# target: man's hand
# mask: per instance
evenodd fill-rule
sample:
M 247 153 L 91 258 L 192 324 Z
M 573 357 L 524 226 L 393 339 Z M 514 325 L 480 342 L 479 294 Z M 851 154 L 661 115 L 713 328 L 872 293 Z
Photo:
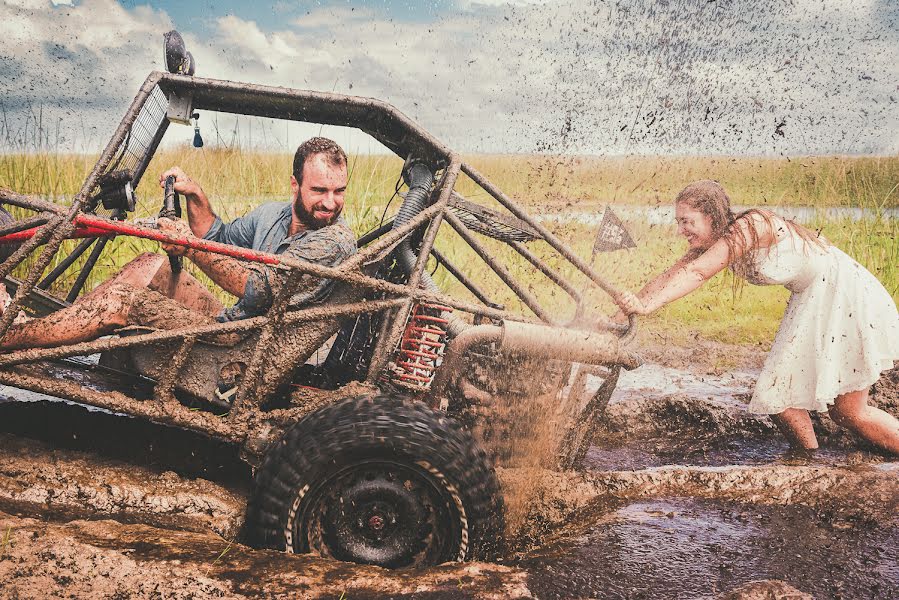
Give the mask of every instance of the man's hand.
M 160 217 L 157 221 L 158 228 L 162 231 L 168 234 L 191 238 L 195 237 L 187 223 L 179 219 L 171 219 Z M 172 244 L 161 243 L 162 249 L 171 256 L 185 256 L 190 248 Z
M 174 166 L 161 174 L 159 181 L 160 187 L 164 188 L 166 179 L 170 176 L 175 176 L 174 189 L 175 191 L 187 197 L 193 197 L 198 195 L 202 190 L 199 185 L 195 182 L 178 166 Z
M 159 181 L 160 187 L 164 189 L 166 177 L 175 176 L 174 190 L 185 197 L 187 219 L 193 233 L 198 237 L 205 236 L 215 221 L 216 217 L 205 193 L 199 184 L 194 181 L 178 166 L 174 166 L 161 174 Z

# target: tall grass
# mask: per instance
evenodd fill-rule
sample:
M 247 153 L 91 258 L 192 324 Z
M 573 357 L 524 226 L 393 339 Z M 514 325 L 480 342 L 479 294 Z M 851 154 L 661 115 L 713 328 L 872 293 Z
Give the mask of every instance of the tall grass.
M 534 213 L 595 210 L 607 203 L 650 205 L 667 204 L 688 181 L 701 178 L 717 179 L 724 184 L 736 204 L 754 205 L 859 206 L 878 214 L 884 208 L 899 207 L 899 157 L 817 157 L 782 159 L 692 157 L 629 158 L 474 155 L 467 160 Z M 203 186 L 220 216 L 229 221 L 263 202 L 288 200 L 292 154 L 207 147 L 201 150 L 186 147 L 158 152 L 138 188 L 139 205 L 136 217 L 158 213 L 163 195 L 157 179 L 165 169 L 178 164 Z M 788 295 L 782 288 L 745 286 L 735 297 L 727 273 L 712 279 L 704 288 L 644 321 L 647 328 L 683 337 L 699 334 L 714 339 L 739 343 L 768 344 L 772 338 Z M 35 152 L 0 154 L 0 186 L 64 201 L 76 193 L 97 157 L 87 155 Z M 875 274 L 895 298 L 899 300 L 899 220 L 876 217 L 859 221 L 825 220 L 811 224 Z M 596 260 L 597 269 L 619 286 L 636 289 L 680 256 L 684 248 L 673 226 L 659 226 L 636 220 L 627 223 L 639 248 L 600 255 Z M 402 162 L 393 156 L 350 156 L 350 182 L 344 215 L 359 235 L 378 225 L 396 186 Z M 436 245 L 458 265 L 464 268 L 492 298 L 513 310 L 527 309 L 448 227 L 442 228 Z M 501 243 L 484 238 L 486 244 L 545 306 L 570 317 L 575 306 L 567 296 Z M 88 284 L 88 290 L 141 251 L 157 251 L 157 244 L 128 237 L 113 239 Z M 590 257 L 594 228 L 578 224 L 548 225 L 582 257 Z M 582 289 L 588 287 L 580 273 L 537 241 L 531 248 Z M 441 268 L 434 272 L 439 284 L 455 295 L 471 298 L 470 294 Z M 457 189 L 474 201 L 492 203 L 469 179 L 461 177 Z M 613 306 L 602 293 L 588 297 L 588 305 L 611 313 Z M 78 272 L 72 268 L 58 286 L 67 289 Z M 401 201 L 395 198 L 387 216 L 397 209 Z
M 688 182 L 699 179 L 715 179 L 727 188 L 734 203 L 744 205 L 864 206 L 870 208 L 899 207 L 899 157 L 804 157 L 789 159 L 709 157 L 626 157 L 472 156 L 468 160 L 511 195 L 535 207 L 614 203 L 650 205 L 669 202 Z

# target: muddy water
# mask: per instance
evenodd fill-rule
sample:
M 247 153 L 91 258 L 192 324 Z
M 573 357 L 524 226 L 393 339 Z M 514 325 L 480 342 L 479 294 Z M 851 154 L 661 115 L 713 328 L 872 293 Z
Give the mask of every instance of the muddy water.
M 539 522 L 518 552 L 502 564 L 430 569 L 396 576 L 371 569 L 254 551 L 217 536 L 153 528 L 160 525 L 132 514 L 125 525 L 110 521 L 70 521 L 58 514 L 29 513 L 7 520 L 17 544 L 10 547 L 18 566 L 3 575 L 9 547 L 0 552 L 0 584 L 26 581 L 37 598 L 44 579 L 74 582 L 59 588 L 76 597 L 92 597 L 98 591 L 91 573 L 101 564 L 142 573 L 127 580 L 125 590 L 150 598 L 152 585 L 162 585 L 174 597 L 254 596 L 263 590 L 275 597 L 337 597 L 349 589 L 347 597 L 711 598 L 751 580 L 774 579 L 821 598 L 899 598 L 899 523 L 893 509 L 877 513 L 860 503 L 899 507 L 899 465 L 868 451 L 827 444 L 814 458 L 792 456 L 770 425 L 746 415 L 741 406 L 752 385 L 753 371 L 708 375 L 651 365 L 624 375 L 610 404 L 603 431 L 588 455 L 585 474 L 552 474 L 544 481 L 525 475 L 530 484 L 543 490 L 532 502 Z M 177 473 L 187 485 L 201 477 L 244 496 L 250 475 L 233 448 L 202 437 L 125 417 L 30 397 L 31 403 L 0 402 L 0 431 L 46 442 L 57 472 L 83 478 L 93 455 L 109 474 L 111 458 L 147 470 L 147 494 L 155 495 L 153 473 L 173 485 L 167 472 Z M 70 450 L 81 457 L 76 462 L 61 464 Z M 46 516 L 61 520 L 59 524 L 45 524 Z M 43 464 L 36 450 L 31 463 Z M 232 547 L 226 559 L 217 556 Z M 506 486 L 515 475 L 502 477 Z M 215 496 L 215 488 L 200 488 Z
M 519 563 L 530 573 L 528 583 L 532 592 L 541 598 L 712 598 L 751 580 L 768 579 L 783 581 L 817 598 L 899 598 L 899 528 L 884 530 L 858 523 L 823 521 L 810 509 L 802 507 L 769 507 L 707 501 L 661 499 L 629 504 L 609 514 L 582 517 L 595 525 L 575 538 L 550 544 Z

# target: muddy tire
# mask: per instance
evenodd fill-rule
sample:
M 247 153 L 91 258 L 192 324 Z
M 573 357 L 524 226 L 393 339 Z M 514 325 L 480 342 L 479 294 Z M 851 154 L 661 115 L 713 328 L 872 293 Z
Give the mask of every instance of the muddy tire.
M 310 552 L 340 560 L 394 568 L 427 566 L 445 562 L 489 558 L 498 551 L 497 542 L 501 537 L 503 508 L 495 473 L 471 436 L 449 417 L 424 405 L 386 396 L 349 399 L 321 409 L 295 424 L 269 453 L 258 471 L 254 493 L 249 505 L 245 533 L 251 545 L 297 553 Z

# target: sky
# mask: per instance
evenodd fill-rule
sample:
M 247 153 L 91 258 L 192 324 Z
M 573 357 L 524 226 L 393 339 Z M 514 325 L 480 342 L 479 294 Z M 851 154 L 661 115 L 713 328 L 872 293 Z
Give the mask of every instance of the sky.
M 149 71 L 163 69 L 162 33 L 179 29 L 197 62 L 198 76 L 375 97 L 393 104 L 454 150 L 467 153 L 546 153 L 606 155 L 744 155 L 899 154 L 899 2 L 888 0 L 477 0 L 270 1 L 0 0 L 0 149 L 33 144 L 35 131 L 41 131 L 46 146 L 75 151 L 95 151 L 103 146 Z M 260 120 L 252 123 L 201 115 L 200 127 L 209 143 L 239 143 L 285 150 L 320 129 Z M 365 135 L 330 129 L 325 132 L 357 151 L 378 151 Z M 172 127 L 167 139 L 191 141 L 192 129 Z

